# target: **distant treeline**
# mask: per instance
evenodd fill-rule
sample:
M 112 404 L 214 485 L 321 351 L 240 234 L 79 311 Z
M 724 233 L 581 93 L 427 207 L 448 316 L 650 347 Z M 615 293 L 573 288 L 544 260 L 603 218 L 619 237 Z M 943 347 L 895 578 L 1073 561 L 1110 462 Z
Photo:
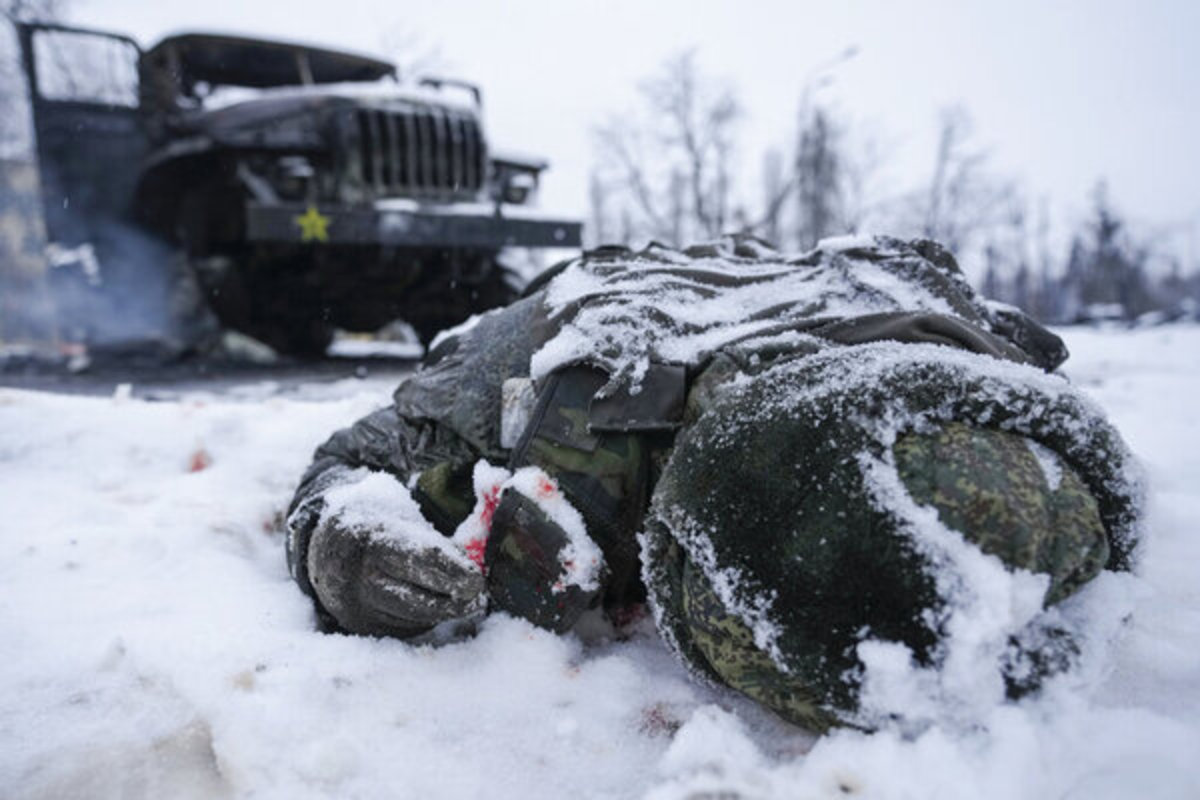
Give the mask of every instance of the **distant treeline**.
M 1047 199 L 1033 203 L 1015 180 L 995 171 L 974 136 L 970 116 L 961 107 L 946 108 L 940 119 L 931 173 L 916 185 L 897 190 L 882 176 L 889 149 L 867 127 L 853 123 L 834 106 L 820 102 L 821 90 L 832 81 L 838 65 L 856 54 L 852 47 L 811 72 L 798 101 L 797 126 L 789 141 L 762 155 L 758 191 L 747 177 L 737 135 L 744 113 L 733 87 L 702 70 L 693 51 L 672 58 L 640 85 L 639 102 L 596 126 L 587 235 L 591 244 L 620 243 L 634 246 L 653 240 L 677 246 L 737 231 L 755 234 L 785 250 L 807 250 L 825 237 L 861 231 L 935 239 L 953 251 L 989 297 L 1025 309 L 1044 321 L 1058 324 L 1099 319 L 1150 320 L 1195 316 L 1200 297 L 1200 272 L 1195 245 L 1200 219 L 1176 227 L 1175 233 L 1193 228 L 1189 265 L 1175 242 L 1132 226 L 1114 209 L 1102 180 L 1094 189 L 1089 216 L 1066 238 L 1051 235 Z
M 988 297 L 1020 307 L 1044 322 L 1059 324 L 1107 320 L 1154 322 L 1182 319 L 1200 320 L 1200 271 L 1185 273 L 1178 257 L 1163 253 L 1150 241 L 1138 240 L 1110 205 L 1103 184 L 1096 189 L 1092 214 L 1072 236 L 1065 260 L 1057 262 L 1041 253 L 1035 266 L 1027 255 L 1027 248 L 1005 249 L 990 243 L 984 251 L 986 268 L 980 288 Z

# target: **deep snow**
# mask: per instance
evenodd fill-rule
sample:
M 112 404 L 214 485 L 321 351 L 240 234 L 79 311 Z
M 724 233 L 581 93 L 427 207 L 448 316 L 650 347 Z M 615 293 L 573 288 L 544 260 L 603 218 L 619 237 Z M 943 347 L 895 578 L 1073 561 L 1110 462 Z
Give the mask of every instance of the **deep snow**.
M 280 517 L 314 446 L 332 431 L 387 401 L 391 385 L 361 380 L 284 396 L 252 391 L 225 398 L 196 394 L 171 402 L 68 397 L 0 388 L 0 785 L 14 797 L 196 796 L 317 797 L 687 797 L 706 790 L 755 797 L 1085 798 L 1200 797 L 1200 540 L 1193 532 L 1200 514 L 1200 327 L 1172 327 L 1135 331 L 1063 331 L 1074 355 L 1064 370 L 1105 408 L 1147 468 L 1150 490 L 1146 545 L 1136 577 L 1105 575 L 1093 591 L 1131 614 L 1079 671 L 1023 704 L 983 704 L 971 725 L 936 725 L 918 733 L 841 731 L 816 740 L 733 695 L 694 684 L 645 623 L 623 642 L 597 624 L 585 636 L 553 636 L 512 618 L 492 616 L 475 639 L 437 648 L 314 632 L 311 608 L 286 575 Z

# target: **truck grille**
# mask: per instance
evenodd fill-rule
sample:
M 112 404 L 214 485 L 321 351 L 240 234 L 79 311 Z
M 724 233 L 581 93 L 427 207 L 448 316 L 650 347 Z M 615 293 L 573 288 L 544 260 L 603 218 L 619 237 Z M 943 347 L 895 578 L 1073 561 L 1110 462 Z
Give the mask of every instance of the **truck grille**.
M 442 199 L 462 199 L 474 197 L 485 183 L 485 146 L 478 123 L 473 116 L 446 109 L 428 108 L 402 111 L 361 109 L 356 112 L 363 179 L 377 197 L 397 195 L 410 196 L 425 196 Z

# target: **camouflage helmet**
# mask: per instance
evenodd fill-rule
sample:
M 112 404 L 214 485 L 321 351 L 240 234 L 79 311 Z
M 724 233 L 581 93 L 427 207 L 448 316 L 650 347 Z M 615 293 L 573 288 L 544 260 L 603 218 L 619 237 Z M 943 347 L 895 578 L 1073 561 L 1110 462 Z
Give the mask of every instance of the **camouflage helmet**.
M 1060 379 L 1027 367 L 935 346 L 882 343 L 831 349 L 779 363 L 725 391 L 707 392 L 699 418 L 682 434 L 655 490 L 643 540 L 646 585 L 663 635 L 694 672 L 747 694 L 794 721 L 818 730 L 843 722 L 858 723 L 858 643 L 868 638 L 903 643 L 922 666 L 938 664 L 948 592 L 937 576 L 942 553 L 923 538 L 933 508 L 942 528 L 1013 568 L 1048 575 L 1047 605 L 1073 593 L 1103 568 L 1127 569 L 1134 552 L 1138 483 L 1126 446 L 1093 406 Z M 1026 662 L 1046 665 L 1056 659 L 1035 652 Z

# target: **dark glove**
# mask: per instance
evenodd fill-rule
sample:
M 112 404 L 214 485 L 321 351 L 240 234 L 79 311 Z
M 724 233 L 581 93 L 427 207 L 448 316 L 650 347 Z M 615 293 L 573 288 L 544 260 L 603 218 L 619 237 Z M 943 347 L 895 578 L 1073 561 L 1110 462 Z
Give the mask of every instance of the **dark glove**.
M 344 526 L 336 515 L 323 520 L 313 532 L 308 551 L 309 577 L 320 604 L 347 631 L 361 634 L 407 638 L 427 632 L 442 622 L 474 616 L 485 610 L 484 577 L 472 567 L 435 548 L 401 542 L 373 530 Z
M 599 601 L 600 589 L 584 590 L 576 585 L 562 585 L 563 570 L 558 557 L 568 542 L 567 534 L 532 501 L 517 491 L 505 491 L 493 517 L 491 532 L 487 542 L 485 559 L 488 568 L 487 587 L 492 606 L 523 618 L 538 626 L 560 633 L 570 629 L 582 613 Z

